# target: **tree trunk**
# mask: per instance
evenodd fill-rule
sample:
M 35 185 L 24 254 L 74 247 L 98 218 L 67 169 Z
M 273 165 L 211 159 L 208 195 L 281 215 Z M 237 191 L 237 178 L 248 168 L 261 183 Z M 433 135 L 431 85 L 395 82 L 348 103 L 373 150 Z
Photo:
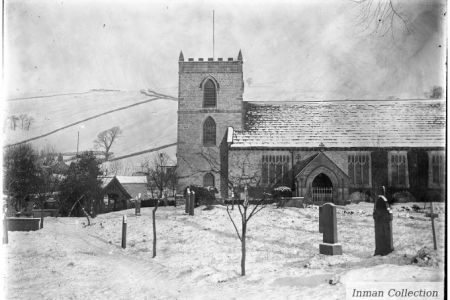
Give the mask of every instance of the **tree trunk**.
M 156 222 L 155 217 L 156 211 L 158 207 L 158 201 L 157 201 L 153 210 L 152 211 L 152 215 L 153 233 L 153 259 L 156 255 Z
M 246 225 L 247 225 L 245 220 L 243 220 L 242 225 L 242 234 L 241 249 L 242 253 L 241 262 L 241 276 L 245 276 L 245 270 L 246 252 Z

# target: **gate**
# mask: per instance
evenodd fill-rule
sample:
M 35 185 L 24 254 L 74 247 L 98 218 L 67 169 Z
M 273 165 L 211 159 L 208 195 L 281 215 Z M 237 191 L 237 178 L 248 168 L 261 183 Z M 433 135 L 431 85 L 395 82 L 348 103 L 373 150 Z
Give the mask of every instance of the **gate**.
M 333 202 L 333 188 L 331 187 L 312 187 L 312 201 L 315 202 L 323 202 L 321 203 L 328 202 Z

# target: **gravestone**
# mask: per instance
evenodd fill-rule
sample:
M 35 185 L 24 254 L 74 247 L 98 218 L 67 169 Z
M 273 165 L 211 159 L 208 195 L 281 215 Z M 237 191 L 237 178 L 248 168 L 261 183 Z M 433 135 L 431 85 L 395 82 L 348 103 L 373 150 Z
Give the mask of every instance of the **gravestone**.
M 135 214 L 136 216 L 140 216 L 141 214 L 140 215 L 141 201 L 141 193 L 139 193 L 136 199 L 135 204 Z
M 195 201 L 195 193 L 193 190 L 190 194 L 189 209 L 189 215 L 193 216 L 194 215 Z
M 388 201 L 385 196 L 379 195 L 375 202 L 373 216 L 375 224 L 375 251 L 374 255 L 386 255 L 390 253 L 394 250 L 393 246 L 393 242 L 392 225 L 393 215 L 389 207 Z
M 319 250 L 320 254 L 333 255 L 342 255 L 342 246 L 338 242 L 337 229 L 336 206 L 331 203 L 326 203 L 321 207 L 322 209 L 321 213 L 319 213 L 319 223 L 322 224 L 323 243 L 319 244 Z M 319 229 L 321 228 L 319 224 Z
M 188 187 L 186 191 L 185 207 L 185 213 L 189 213 L 190 203 L 190 190 Z

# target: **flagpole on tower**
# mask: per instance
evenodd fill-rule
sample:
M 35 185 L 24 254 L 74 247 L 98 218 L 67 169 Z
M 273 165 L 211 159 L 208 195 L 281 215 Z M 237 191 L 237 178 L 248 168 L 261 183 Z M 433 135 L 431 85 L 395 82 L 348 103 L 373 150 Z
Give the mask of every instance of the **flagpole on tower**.
M 214 23 L 214 9 L 213 12 L 213 60 L 215 56 L 215 51 L 214 47 L 215 45 L 215 41 L 214 30 L 215 32 Z

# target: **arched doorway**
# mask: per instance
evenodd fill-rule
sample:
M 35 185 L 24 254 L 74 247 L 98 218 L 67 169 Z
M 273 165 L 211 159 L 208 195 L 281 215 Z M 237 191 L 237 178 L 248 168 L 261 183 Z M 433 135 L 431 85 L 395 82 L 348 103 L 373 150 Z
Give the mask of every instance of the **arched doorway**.
M 325 174 L 321 173 L 316 176 L 312 182 L 312 198 L 313 202 L 333 202 L 333 186 L 332 182 L 329 177 Z

